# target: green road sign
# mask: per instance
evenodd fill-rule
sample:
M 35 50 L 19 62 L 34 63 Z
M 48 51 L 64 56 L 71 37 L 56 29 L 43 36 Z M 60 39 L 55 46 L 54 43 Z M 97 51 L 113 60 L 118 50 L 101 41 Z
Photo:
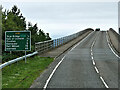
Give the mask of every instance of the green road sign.
M 29 31 L 6 31 L 5 34 L 5 51 L 30 51 L 31 49 L 31 32 Z

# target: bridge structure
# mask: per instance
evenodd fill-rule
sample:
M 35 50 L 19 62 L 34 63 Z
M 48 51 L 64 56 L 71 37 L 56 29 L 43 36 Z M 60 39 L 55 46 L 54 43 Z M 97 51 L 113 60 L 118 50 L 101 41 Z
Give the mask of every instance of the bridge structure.
M 117 33 L 112 29 L 105 31 L 101 31 L 85 30 L 81 32 L 79 32 L 70 36 L 65 37 L 54 40 L 47 41 L 43 42 L 39 42 L 35 44 L 36 46 L 36 50 L 41 57 L 54 57 L 54 61 L 48 68 L 48 69 L 43 72 L 34 82 L 31 86 L 30 88 L 45 88 L 43 89 L 52 88 L 93 88 L 92 90 L 96 88 L 114 88 L 114 90 L 118 88 L 120 83 L 119 76 L 119 69 L 120 51 L 119 44 L 120 42 L 119 37 L 120 37 L 118 33 Z
M 87 29 L 76 33 L 71 35 L 52 40 L 40 42 L 35 43 L 35 52 L 31 54 L 28 54 L 27 57 L 29 57 L 37 54 L 42 57 L 52 57 L 55 59 L 54 60 L 48 67 L 33 83 L 30 88 L 44 88 L 42 89 L 53 88 L 92 88 L 91 90 L 98 88 L 113 88 L 110 90 L 118 90 L 117 87 L 118 89 L 120 85 L 119 72 L 120 50 L 119 46 L 120 44 L 120 35 L 117 33 L 111 28 L 109 30 L 105 31 L 95 31 L 91 29 Z M 8 65 L 16 62 L 25 58 L 25 56 L 23 56 L 0 65 L 0 69 L 1 69 Z

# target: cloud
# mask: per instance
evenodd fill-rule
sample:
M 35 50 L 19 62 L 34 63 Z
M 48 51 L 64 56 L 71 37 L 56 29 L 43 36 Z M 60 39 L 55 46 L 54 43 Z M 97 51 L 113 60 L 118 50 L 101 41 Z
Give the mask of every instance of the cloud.
M 21 10 L 27 21 L 30 21 L 35 24 L 36 23 L 38 24 L 39 28 L 43 29 L 45 32 L 49 32 L 50 34 L 53 38 L 57 38 L 63 36 L 74 33 L 80 30 L 90 27 L 95 29 L 96 27 L 99 28 L 99 27 L 104 30 L 106 30 L 112 27 L 117 30 L 118 20 L 118 3 L 112 2 L 74 2 L 48 2 L 50 3 L 42 2 L 19 2 L 21 3 L 15 2 L 4 2 L 3 5 L 5 8 L 10 9 L 14 4 L 18 6 Z
M 0 1 L 7 2 L 119 2 L 119 0 L 33 0 L 35 1 L 31 0 L 2 0 Z

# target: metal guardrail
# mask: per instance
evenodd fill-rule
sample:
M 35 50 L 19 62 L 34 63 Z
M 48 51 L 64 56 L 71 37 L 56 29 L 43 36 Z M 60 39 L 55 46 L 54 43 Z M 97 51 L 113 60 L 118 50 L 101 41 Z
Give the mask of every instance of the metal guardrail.
M 43 53 L 54 48 L 56 48 L 64 44 L 69 42 L 70 41 L 78 37 L 82 34 L 90 30 L 84 30 L 79 32 L 78 32 L 74 34 L 63 37 L 57 39 L 51 40 L 40 42 L 35 43 L 35 51 L 38 51 L 39 53 Z
M 9 61 L 0 65 L 0 69 L 4 68 L 4 67 L 16 62 L 24 59 L 26 57 L 25 56 L 23 56 L 18 58 L 17 58 Z M 27 58 L 28 57 L 30 57 L 35 55 L 39 52 L 35 51 L 37 52 L 34 52 L 30 54 L 26 55 Z
M 45 41 L 41 42 L 35 43 L 35 49 L 36 51 L 30 54 L 26 55 L 27 58 L 28 57 L 30 57 L 35 55 L 38 54 L 38 51 L 41 53 L 45 52 L 49 50 L 60 46 L 76 38 L 82 34 L 88 31 L 91 31 L 89 30 L 85 30 L 81 31 L 77 33 L 71 35 L 56 39 L 52 40 Z M 26 57 L 25 56 L 24 56 L 17 58 L 9 61 L 0 65 L 0 69 L 4 68 L 4 67 L 16 62 L 17 62 L 24 59 Z

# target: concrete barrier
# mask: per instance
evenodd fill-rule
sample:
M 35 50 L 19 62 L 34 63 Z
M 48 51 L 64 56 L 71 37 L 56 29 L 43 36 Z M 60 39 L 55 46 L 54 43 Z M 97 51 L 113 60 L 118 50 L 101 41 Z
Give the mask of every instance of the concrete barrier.
M 119 49 L 120 45 L 120 36 L 116 31 L 111 28 L 108 30 L 109 41 L 111 42 L 111 43 L 114 49 L 119 53 L 120 53 L 120 47 Z

